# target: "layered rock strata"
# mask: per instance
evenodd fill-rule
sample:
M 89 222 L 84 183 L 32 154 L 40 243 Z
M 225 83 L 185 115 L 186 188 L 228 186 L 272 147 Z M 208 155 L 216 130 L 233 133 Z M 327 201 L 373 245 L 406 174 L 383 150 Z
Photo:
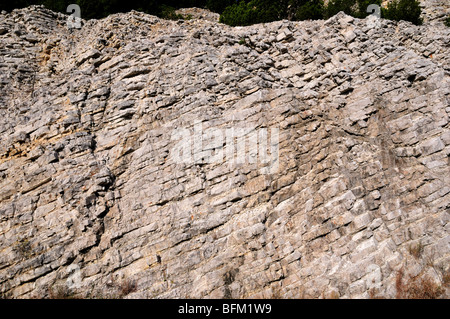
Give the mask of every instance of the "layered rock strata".
M 138 12 L 112 15 L 104 19 L 84 21 L 82 29 L 67 29 L 67 17 L 36 6 L 0 14 L 0 293 L 9 298 L 51 297 L 60 290 L 86 297 L 169 298 L 322 298 L 397 297 L 399 278 L 425 278 L 441 288 L 442 296 L 448 296 L 450 180 L 449 164 L 450 142 L 449 118 L 450 108 L 450 29 L 440 25 L 415 26 L 406 22 L 353 18 L 341 13 L 326 21 L 279 22 L 236 28 L 205 20 L 167 21 Z M 244 136 L 257 138 L 257 144 L 247 143 L 247 153 L 234 149 L 240 137 L 229 132 L 243 132 Z M 235 160 L 242 153 L 244 161 Z

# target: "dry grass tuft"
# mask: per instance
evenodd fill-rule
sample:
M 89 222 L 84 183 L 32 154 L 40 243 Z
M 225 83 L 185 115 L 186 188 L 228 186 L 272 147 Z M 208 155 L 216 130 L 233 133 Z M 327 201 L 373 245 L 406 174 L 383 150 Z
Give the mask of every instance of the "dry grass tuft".
M 438 299 L 444 292 L 443 288 L 435 283 L 432 279 L 426 276 L 422 276 L 410 277 L 404 278 L 404 272 L 403 268 L 397 272 L 396 279 L 396 299 Z
M 123 297 L 137 290 L 137 286 L 135 282 L 133 281 L 127 280 L 123 280 L 125 281 L 122 281 L 119 288 L 120 288 L 120 295 Z
M 424 245 L 420 242 L 416 245 L 410 245 L 409 248 L 409 253 L 414 257 L 417 259 L 420 259 L 422 256 L 424 249 Z
M 68 287 L 64 286 L 57 286 L 50 289 L 49 290 L 48 298 L 51 299 L 78 299 L 73 292 Z

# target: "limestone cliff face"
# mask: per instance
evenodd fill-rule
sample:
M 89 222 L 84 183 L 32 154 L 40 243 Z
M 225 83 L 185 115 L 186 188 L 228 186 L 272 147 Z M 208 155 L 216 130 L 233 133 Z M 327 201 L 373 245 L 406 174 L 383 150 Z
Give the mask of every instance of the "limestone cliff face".
M 49 297 L 69 292 L 85 296 L 156 298 L 339 297 L 399 296 L 399 276 L 426 279 L 440 286 L 444 297 L 448 286 L 450 183 L 449 158 L 450 68 L 449 29 L 439 24 L 418 27 L 408 23 L 369 19 L 359 20 L 340 14 L 326 21 L 294 22 L 283 21 L 236 29 L 210 21 L 167 21 L 137 12 L 113 15 L 105 19 L 85 21 L 82 29 L 67 30 L 66 17 L 36 6 L 0 15 L 0 293 L 9 298 Z M 257 147 L 248 146 L 242 163 L 232 156 L 239 136 L 236 131 L 257 138 Z M 232 154 L 211 159 L 212 154 Z

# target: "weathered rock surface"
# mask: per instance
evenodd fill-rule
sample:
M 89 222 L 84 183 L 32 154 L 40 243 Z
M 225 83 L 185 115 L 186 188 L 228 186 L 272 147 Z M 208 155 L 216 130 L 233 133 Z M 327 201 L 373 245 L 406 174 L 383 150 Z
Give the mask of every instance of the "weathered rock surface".
M 200 8 L 194 8 L 196 7 L 192 8 L 182 8 L 175 11 L 177 14 L 181 14 L 184 17 L 188 19 L 199 19 L 211 21 L 215 22 L 219 22 L 220 14 L 212 12 L 208 10 Z
M 406 276 L 427 276 L 443 287 L 450 256 L 450 158 L 450 68 L 449 29 L 441 25 L 416 26 L 405 22 L 358 20 L 341 13 L 327 21 L 277 22 L 236 29 L 207 20 L 167 21 L 138 12 L 112 15 L 105 19 L 85 21 L 81 30 L 67 30 L 66 17 L 36 6 L 0 15 L 0 293 L 11 298 L 48 297 L 56 287 L 66 287 L 85 296 L 110 296 L 118 286 L 128 284 L 134 287 L 126 291 L 128 298 L 223 298 L 369 297 L 371 293 L 395 298 L 398 273 L 402 268 Z M 278 170 L 267 170 L 269 164 L 258 161 L 232 165 L 227 161 L 209 163 L 194 155 L 208 151 L 194 148 L 193 160 L 182 163 L 173 160 L 178 141 L 173 139 L 174 133 L 186 130 L 193 132 L 200 121 L 203 128 L 278 129 Z M 228 141 L 215 146 L 216 151 L 230 146 Z

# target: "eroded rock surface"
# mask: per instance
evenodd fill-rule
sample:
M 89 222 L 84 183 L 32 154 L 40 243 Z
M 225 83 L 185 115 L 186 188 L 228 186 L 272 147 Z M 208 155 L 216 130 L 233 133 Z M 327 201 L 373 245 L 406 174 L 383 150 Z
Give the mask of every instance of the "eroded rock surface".
M 450 191 L 449 157 L 450 69 L 449 29 L 441 25 L 415 26 L 411 23 L 354 19 L 342 13 L 326 21 L 280 22 L 236 28 L 205 20 L 167 21 L 138 12 L 112 15 L 104 19 L 84 21 L 82 29 L 67 30 L 67 17 L 36 6 L 0 15 L 0 293 L 11 298 L 49 297 L 62 287 L 83 296 L 112 296 L 119 291 L 128 298 L 200 298 L 341 297 L 397 296 L 396 280 L 401 269 L 405 276 L 425 276 L 445 289 L 450 253 L 449 227 Z M 271 170 L 273 163 L 247 160 L 242 165 L 225 160 L 211 163 L 197 154 L 211 150 L 192 147 L 192 161 L 174 161 L 179 141 L 173 138 L 177 132 L 195 132 L 197 126 L 218 130 L 246 129 L 269 134 L 278 129 L 278 168 Z M 229 140 L 214 146 L 215 150 L 230 150 Z

